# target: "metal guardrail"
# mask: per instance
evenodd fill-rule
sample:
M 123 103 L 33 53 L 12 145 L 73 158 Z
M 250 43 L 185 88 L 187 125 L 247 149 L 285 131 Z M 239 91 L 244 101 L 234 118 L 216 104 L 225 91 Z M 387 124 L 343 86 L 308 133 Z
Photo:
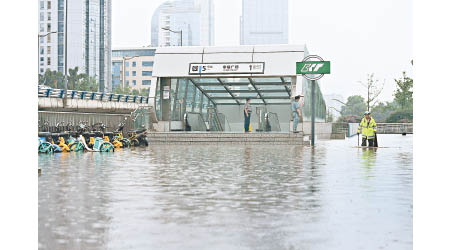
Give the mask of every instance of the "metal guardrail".
M 377 123 L 377 134 L 412 134 L 413 132 L 413 123 Z
M 413 134 L 413 123 L 377 123 L 377 134 Z M 332 133 L 345 133 L 347 137 L 350 137 L 356 134 L 359 123 L 332 123 Z
M 149 104 L 149 97 L 140 96 L 109 93 L 97 92 L 84 91 L 72 90 L 67 90 L 67 98 L 70 99 L 88 100 L 109 101 L 130 103 Z M 64 89 L 56 89 L 45 87 L 46 88 L 38 87 L 38 97 L 57 98 L 64 98 Z

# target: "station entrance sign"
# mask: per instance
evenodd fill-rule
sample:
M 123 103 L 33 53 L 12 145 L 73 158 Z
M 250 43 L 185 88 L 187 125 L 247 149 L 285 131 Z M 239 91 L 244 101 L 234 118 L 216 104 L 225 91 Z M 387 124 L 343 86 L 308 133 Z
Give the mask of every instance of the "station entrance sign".
M 311 81 L 311 145 L 314 146 L 315 140 L 315 90 L 316 80 L 322 78 L 324 74 L 330 74 L 330 61 L 324 61 L 320 56 L 314 55 L 309 55 L 302 60 L 302 62 L 296 62 L 296 74 L 300 74 L 307 79 Z
M 240 62 L 236 63 L 190 63 L 189 68 L 189 75 L 197 75 L 232 74 L 264 74 L 264 66 L 265 66 L 264 62 L 253 62 L 245 63 Z
M 325 61 L 320 57 L 316 55 L 312 55 L 305 57 L 302 62 L 297 62 L 296 65 L 296 74 L 300 74 L 304 76 L 306 78 L 310 80 L 317 80 L 321 78 L 325 74 L 330 74 L 330 61 Z

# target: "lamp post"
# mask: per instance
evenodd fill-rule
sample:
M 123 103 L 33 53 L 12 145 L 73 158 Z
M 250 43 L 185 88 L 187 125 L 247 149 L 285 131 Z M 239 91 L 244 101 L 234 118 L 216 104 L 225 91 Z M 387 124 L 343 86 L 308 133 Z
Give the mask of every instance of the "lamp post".
M 45 34 L 40 35 L 39 33 L 38 36 L 38 74 L 40 74 L 39 70 L 40 62 L 40 50 L 39 52 L 40 44 L 40 38 L 45 37 L 51 34 L 56 33 L 58 32 L 56 31 L 51 31 L 53 32 L 49 32 Z
M 124 55 L 122 62 L 122 73 L 123 71 L 122 75 L 123 73 L 122 82 L 122 89 L 124 89 L 125 83 L 125 75 L 126 77 L 125 70 L 125 63 L 126 61 L 131 59 L 133 58 L 140 57 L 138 56 L 134 56 L 127 58 Z
M 182 32 L 181 28 L 179 31 L 174 31 L 166 27 L 164 27 L 160 29 L 166 30 L 170 32 L 176 33 L 180 33 L 180 37 L 181 45 L 179 46 L 183 46 L 183 39 Z
M 65 4 L 64 7 L 65 11 L 64 22 L 65 20 L 64 29 L 64 92 L 63 107 L 66 107 L 67 101 L 68 82 L 67 73 L 67 44 L 68 29 L 67 25 L 68 13 L 68 0 L 65 0 Z

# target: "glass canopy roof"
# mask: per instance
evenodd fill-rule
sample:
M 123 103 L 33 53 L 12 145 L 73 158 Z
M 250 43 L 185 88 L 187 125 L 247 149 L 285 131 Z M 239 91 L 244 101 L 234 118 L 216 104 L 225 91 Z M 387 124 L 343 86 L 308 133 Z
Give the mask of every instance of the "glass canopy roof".
M 238 78 L 205 78 L 188 78 L 196 87 L 217 105 L 231 105 L 244 104 L 247 98 L 251 98 L 253 104 L 285 105 L 290 103 L 291 87 L 291 77 L 285 77 L 259 78 L 258 77 Z

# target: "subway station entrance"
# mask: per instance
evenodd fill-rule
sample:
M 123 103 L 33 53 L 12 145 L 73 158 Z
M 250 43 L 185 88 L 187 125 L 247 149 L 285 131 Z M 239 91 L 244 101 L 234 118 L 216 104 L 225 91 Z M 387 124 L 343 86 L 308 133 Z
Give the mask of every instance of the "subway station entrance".
M 292 116 L 291 103 L 294 96 L 300 94 L 305 95 L 304 117 L 308 115 L 307 109 L 308 93 L 303 93 L 308 89 L 308 81 L 295 74 L 295 62 L 302 60 L 307 47 L 292 45 L 276 45 L 272 46 L 203 47 L 168 47 L 158 48 L 155 54 L 154 77 L 150 95 L 153 100 L 158 121 L 157 130 L 161 132 L 191 131 L 212 132 L 244 132 L 244 107 L 247 97 L 251 99 L 250 103 L 252 107 L 251 122 L 252 132 L 289 132 L 292 128 L 291 120 Z M 320 113 L 323 109 L 323 115 L 317 115 L 318 119 L 325 118 L 325 105 L 319 88 L 318 105 L 323 107 L 315 107 Z

